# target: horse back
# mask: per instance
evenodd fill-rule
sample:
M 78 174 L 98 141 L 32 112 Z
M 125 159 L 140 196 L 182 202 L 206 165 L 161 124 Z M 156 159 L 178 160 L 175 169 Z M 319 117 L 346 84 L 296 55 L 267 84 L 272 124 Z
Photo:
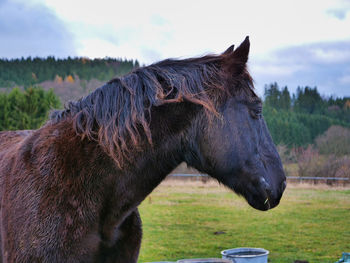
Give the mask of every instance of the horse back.
M 20 142 L 34 131 L 30 130 L 22 130 L 20 131 L 1 131 L 0 134 L 0 157 L 6 151 L 10 151 L 16 144 Z

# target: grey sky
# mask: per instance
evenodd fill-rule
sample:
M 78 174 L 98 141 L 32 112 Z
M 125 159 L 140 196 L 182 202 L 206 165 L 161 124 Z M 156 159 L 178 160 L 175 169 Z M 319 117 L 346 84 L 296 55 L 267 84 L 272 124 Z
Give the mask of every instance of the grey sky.
M 250 62 L 252 72 L 259 87 L 274 80 L 281 86 L 287 85 L 291 90 L 295 90 L 299 86 L 317 86 L 319 90 L 322 94 L 343 96 L 350 96 L 350 40 L 344 41 L 323 42 L 284 48 L 271 52 L 267 58 L 253 58 Z
M 317 86 L 323 95 L 350 96 L 350 0 L 263 0 L 245 0 L 190 1 L 186 0 L 169 1 L 159 0 L 137 1 L 119 1 L 101 0 L 97 1 L 75 0 L 16 0 L 8 1 L 0 0 L 0 57 L 41 56 L 53 55 L 61 57 L 69 56 L 105 57 L 105 56 L 137 59 L 142 63 L 148 64 L 169 57 L 187 57 L 222 52 L 232 44 L 238 45 L 249 34 L 251 41 L 251 51 L 249 65 L 259 94 L 262 95 L 264 84 L 276 81 L 282 86 L 286 85 L 293 91 L 299 86 Z
M 61 57 L 71 55 L 75 55 L 76 51 L 73 37 L 67 30 L 65 24 L 47 7 L 38 3 L 22 3 L 14 1 L 0 0 L 0 57 L 5 58 L 12 58 L 32 56 L 43 56 L 53 55 Z

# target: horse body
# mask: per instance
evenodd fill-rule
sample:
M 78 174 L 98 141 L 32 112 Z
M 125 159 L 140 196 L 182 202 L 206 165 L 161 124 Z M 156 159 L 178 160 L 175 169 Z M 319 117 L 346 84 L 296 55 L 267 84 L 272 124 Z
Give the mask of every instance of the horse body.
M 280 160 L 261 116 L 261 103 L 251 88 L 252 81 L 245 67 L 249 49 L 249 39 L 236 50 L 231 47 L 221 55 L 178 61 L 167 60 L 135 71 L 124 77 L 113 80 L 79 101 L 70 103 L 66 110 L 55 112 L 47 123 L 36 131 L 0 132 L 0 166 L 1 236 L 2 262 L 96 262 L 133 263 L 137 261 L 142 236 L 141 222 L 136 206 L 178 165 L 184 161 L 189 165 L 212 176 L 246 198 L 250 205 L 263 211 L 277 206 L 285 187 L 285 178 Z
M 0 134 L 0 159 L 8 160 L 0 165 L 1 185 L 1 217 L 3 262 L 136 262 L 141 240 L 141 223 L 137 210 L 137 206 L 164 178 L 181 160 L 174 161 L 175 151 L 161 152 L 158 147 L 157 154 L 151 154 L 155 149 L 149 150 L 149 155 L 140 154 L 137 160 L 138 167 L 120 170 L 107 154 L 95 143 L 88 140 L 82 140 L 73 130 L 71 121 L 67 120 L 56 124 L 49 124 L 36 131 L 26 132 L 5 132 Z M 167 155 L 172 164 L 165 164 L 164 159 Z M 161 169 L 155 169 L 161 161 L 163 165 Z M 180 145 L 172 140 L 172 146 Z

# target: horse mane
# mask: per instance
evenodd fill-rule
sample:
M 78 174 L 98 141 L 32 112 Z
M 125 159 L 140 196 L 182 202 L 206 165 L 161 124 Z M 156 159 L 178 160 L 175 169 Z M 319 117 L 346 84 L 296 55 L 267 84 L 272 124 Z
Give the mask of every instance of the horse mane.
M 214 102 L 210 92 L 214 88 L 223 89 L 222 77 L 218 65 L 220 57 L 216 55 L 209 55 L 204 57 L 181 60 L 168 59 L 149 66 L 139 68 L 121 77 L 114 79 L 77 101 L 68 102 L 64 110 L 53 112 L 50 118 L 51 122 L 58 122 L 69 117 L 73 119 L 73 125 L 76 133 L 91 140 L 97 140 L 102 147 L 115 161 L 120 169 L 132 150 L 137 148 L 142 141 L 141 137 L 146 135 L 147 141 L 152 145 L 152 138 L 150 129 L 151 113 L 151 108 L 169 103 L 176 103 L 187 101 L 202 106 L 207 112 L 216 113 Z

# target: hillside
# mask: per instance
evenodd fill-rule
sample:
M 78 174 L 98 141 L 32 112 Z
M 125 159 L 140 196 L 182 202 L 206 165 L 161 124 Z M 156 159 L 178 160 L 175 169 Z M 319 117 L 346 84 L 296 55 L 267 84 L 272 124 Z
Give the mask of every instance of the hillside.
M 23 88 L 33 85 L 37 85 L 41 86 L 46 90 L 53 89 L 55 93 L 59 96 L 63 103 L 76 99 L 87 94 L 107 81 L 117 76 L 123 75 L 130 71 L 134 68 L 140 66 L 138 61 L 109 58 L 99 59 L 75 58 L 57 59 L 53 57 L 41 58 L 33 58 L 32 57 L 17 59 L 0 59 L 0 91 L 9 91 L 16 86 Z
M 317 137 L 325 132 L 333 125 L 337 125 L 350 128 L 350 97 L 338 98 L 321 96 L 316 87 L 312 88 L 307 86 L 303 87 L 298 87 L 296 94 L 291 95 L 287 87 L 280 88 L 276 82 L 265 87 L 264 108 L 264 116 L 272 137 L 275 143 L 285 145 L 289 147 L 304 146 L 313 143 Z

